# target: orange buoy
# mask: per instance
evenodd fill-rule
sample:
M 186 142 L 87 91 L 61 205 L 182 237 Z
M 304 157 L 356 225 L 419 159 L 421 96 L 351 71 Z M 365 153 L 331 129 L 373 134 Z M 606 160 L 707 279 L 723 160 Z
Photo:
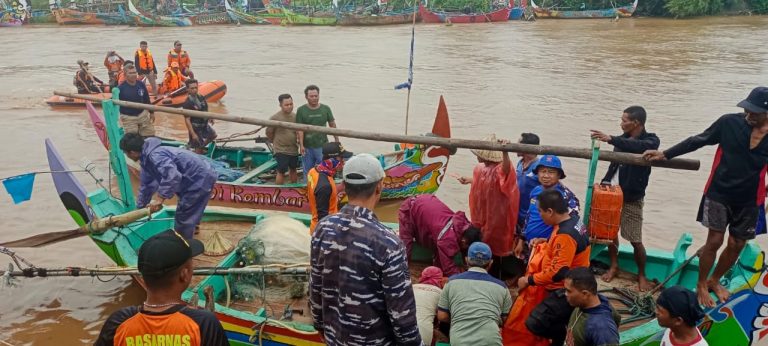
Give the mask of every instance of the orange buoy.
M 616 185 L 607 185 L 595 184 L 594 186 L 588 228 L 591 238 L 596 239 L 616 240 L 621 222 L 621 215 L 623 204 L 623 193 L 620 186 Z

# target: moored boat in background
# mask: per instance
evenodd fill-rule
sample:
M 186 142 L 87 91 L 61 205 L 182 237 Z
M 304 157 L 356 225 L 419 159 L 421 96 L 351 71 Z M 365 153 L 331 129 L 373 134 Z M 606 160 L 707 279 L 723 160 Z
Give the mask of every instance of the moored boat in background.
M 636 0 L 631 4 L 624 6 L 612 8 L 595 10 L 562 10 L 554 8 L 542 8 L 537 5 L 534 0 L 531 0 L 531 5 L 533 9 L 534 13 L 537 18 L 577 19 L 596 18 L 604 18 L 631 17 L 637 8 L 638 0 Z

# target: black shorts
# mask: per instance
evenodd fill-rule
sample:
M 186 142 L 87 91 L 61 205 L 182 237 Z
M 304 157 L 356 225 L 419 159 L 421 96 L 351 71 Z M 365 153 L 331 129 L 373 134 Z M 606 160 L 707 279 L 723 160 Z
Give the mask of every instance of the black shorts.
M 280 153 L 275 153 L 273 156 L 277 163 L 277 172 L 281 174 L 285 174 L 290 169 L 294 170 L 298 168 L 299 164 L 299 155 L 292 155 Z
M 565 289 L 559 289 L 554 291 L 550 291 L 547 297 L 538 305 L 534 308 L 528 318 L 526 319 L 525 324 L 529 331 L 535 335 L 546 338 L 552 339 L 552 345 L 561 345 L 565 339 L 567 326 L 573 309 L 567 301 L 565 294 Z
M 750 240 L 755 238 L 755 231 L 757 226 L 760 206 L 734 206 L 715 201 L 705 196 L 702 199 L 698 213 L 697 220 L 704 226 L 712 230 L 720 232 L 724 232 L 728 230 L 732 237 L 742 240 Z

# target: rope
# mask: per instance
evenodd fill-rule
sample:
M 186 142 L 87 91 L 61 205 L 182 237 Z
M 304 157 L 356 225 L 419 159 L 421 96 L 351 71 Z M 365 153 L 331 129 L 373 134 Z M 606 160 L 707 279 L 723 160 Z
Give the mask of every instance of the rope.
M 3 178 L 0 178 L 0 181 L 6 180 L 19 177 L 25 176 L 31 174 L 60 173 L 68 173 L 85 172 L 89 172 L 86 170 L 64 170 L 62 171 L 38 171 L 30 172 L 23 174 L 16 175 Z

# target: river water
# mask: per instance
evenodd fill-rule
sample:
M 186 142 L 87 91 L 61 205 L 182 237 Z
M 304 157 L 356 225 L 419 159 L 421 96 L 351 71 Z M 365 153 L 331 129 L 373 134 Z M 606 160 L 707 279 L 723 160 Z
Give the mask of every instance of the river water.
M 620 112 L 629 105 L 643 105 L 648 111 L 647 129 L 660 135 L 663 149 L 701 130 L 721 114 L 739 111 L 735 106 L 755 86 L 768 84 L 768 45 L 768 17 L 733 17 L 689 20 L 623 19 L 617 23 L 606 20 L 549 20 L 469 25 L 421 25 L 417 27 L 414 89 L 411 96 L 410 133 L 429 132 L 440 94 L 445 96 L 455 138 L 481 138 L 490 133 L 516 141 L 522 131 L 538 133 L 544 144 L 589 147 L 589 128 L 619 135 Z M 406 81 L 410 26 L 371 28 L 330 27 L 228 26 L 184 28 L 71 27 L 41 26 L 0 30 L 0 118 L 4 122 L 0 144 L 0 177 L 47 169 L 43 140 L 50 137 L 73 168 L 85 157 L 106 171 L 107 159 L 83 110 L 50 109 L 43 101 L 55 89 L 70 90 L 77 59 L 85 59 L 98 68 L 106 52 L 112 49 L 129 58 L 140 40 L 147 40 L 159 63 L 175 39 L 181 40 L 191 55 L 195 75 L 202 80 L 220 79 L 228 84 L 228 94 L 213 111 L 263 118 L 277 111 L 277 94 L 289 92 L 300 105 L 304 86 L 313 82 L 321 87 L 321 101 L 331 106 L 340 128 L 403 133 L 406 91 L 394 91 L 392 86 Z M 142 302 L 143 292 L 124 277 L 105 282 L 90 278 L 26 279 L 17 286 L 0 288 L 0 343 L 4 345 L 76 345 L 92 342 L 106 317 L 121 306 Z M 704 231 L 695 221 L 695 213 L 712 160 L 713 148 L 706 148 L 687 156 L 703 161 L 700 172 L 654 169 L 646 201 L 644 238 L 649 247 L 671 249 L 682 232 L 693 232 L 697 248 L 703 241 Z M 73 228 L 73 222 L 60 204 L 48 175 L 38 175 L 32 200 L 16 207 L 5 193 L 0 194 L 0 240 L 10 240 L 38 233 Z M 22 249 L 17 252 L 39 266 L 112 265 L 87 237 L 40 249 Z M 468 188 L 447 177 L 438 195 L 454 208 L 466 210 Z M 583 199 L 587 161 L 567 159 L 564 166 L 569 178 L 563 181 Z M 464 149 L 451 159 L 449 172 L 469 175 L 476 159 Z M 344 139 L 345 146 L 355 152 L 381 152 L 391 149 L 389 144 Z M 161 135 L 182 137 L 184 125 L 176 118 L 160 116 Z M 216 123 L 217 131 L 223 135 L 251 130 L 247 125 Z M 599 174 L 603 174 L 608 164 L 601 162 Z M 106 80 L 102 67 L 94 72 Z

